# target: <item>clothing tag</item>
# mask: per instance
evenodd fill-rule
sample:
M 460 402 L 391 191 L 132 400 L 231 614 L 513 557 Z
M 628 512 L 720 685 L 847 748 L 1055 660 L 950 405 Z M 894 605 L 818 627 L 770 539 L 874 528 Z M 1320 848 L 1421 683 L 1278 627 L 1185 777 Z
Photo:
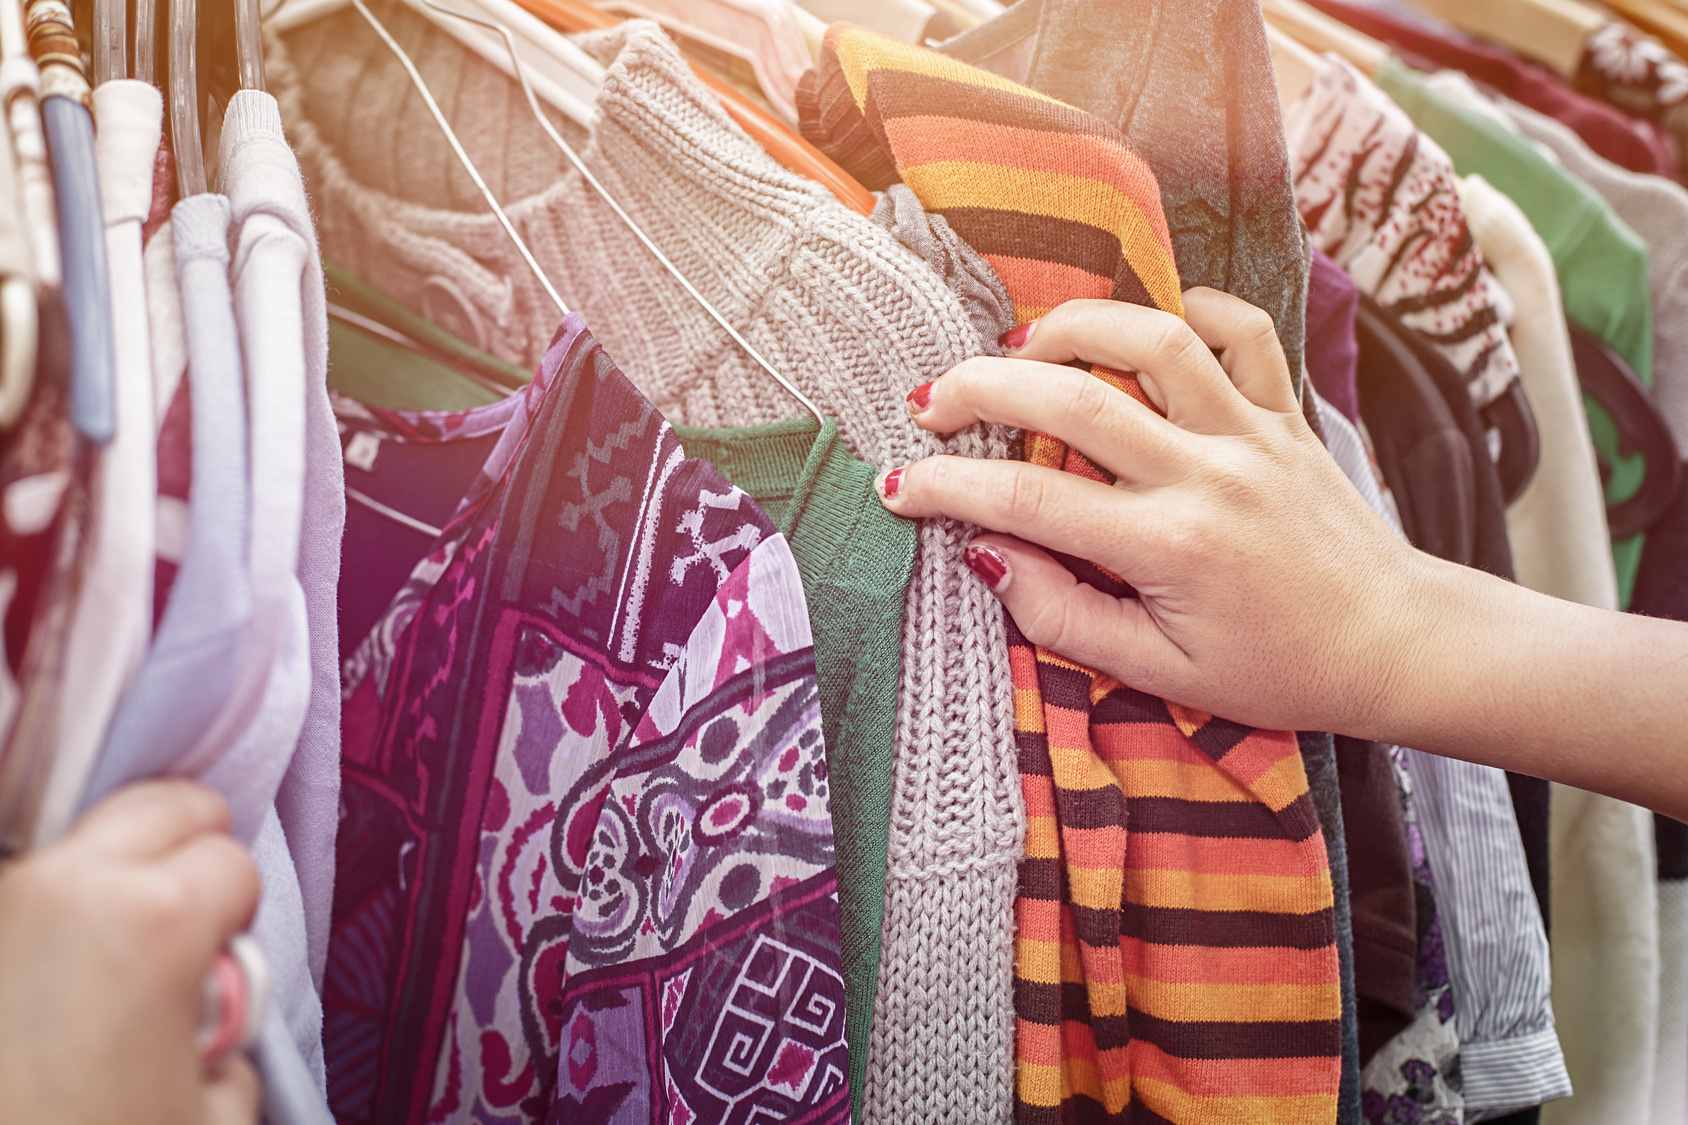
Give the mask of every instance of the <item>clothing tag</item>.
M 344 460 L 346 464 L 365 472 L 373 472 L 380 452 L 381 438 L 375 434 L 365 430 L 354 433 L 344 448 Z

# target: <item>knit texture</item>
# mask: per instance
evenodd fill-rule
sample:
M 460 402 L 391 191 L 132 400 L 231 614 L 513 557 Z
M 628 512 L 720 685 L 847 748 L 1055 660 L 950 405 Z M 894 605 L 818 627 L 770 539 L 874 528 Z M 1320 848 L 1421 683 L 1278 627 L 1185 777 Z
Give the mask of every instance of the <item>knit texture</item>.
M 1028 834 L 1017 905 L 1017 1117 L 1023 1122 L 1144 1117 L 1184 1122 L 1232 1116 L 1262 1121 L 1327 1121 L 1334 1115 L 1340 1075 L 1340 995 L 1331 874 L 1294 733 L 1259 732 L 1148 696 L 1030 643 L 1008 624 Z M 1154 177 L 1115 130 L 1089 115 L 983 71 L 841 24 L 829 29 L 820 61 L 798 92 L 803 131 L 871 187 L 901 180 L 984 256 L 1006 283 L 1023 323 L 1074 297 L 1113 297 L 1181 314 L 1177 274 Z M 1027 434 L 1026 460 L 1112 483 L 1107 471 L 1049 435 Z M 1130 588 L 1096 565 L 1071 560 L 1075 574 L 1118 596 Z M 1146 403 L 1134 376 L 1095 367 L 1092 373 Z
M 595 130 L 578 149 L 597 177 L 657 244 L 756 348 L 836 419 L 844 443 L 858 459 L 883 468 L 939 452 L 1003 458 L 1009 449 L 1006 430 L 979 426 L 942 439 L 922 432 L 906 414 L 905 393 L 984 348 L 965 309 L 935 272 L 875 223 L 846 209 L 823 189 L 783 169 L 732 124 L 653 23 L 632 21 L 579 41 L 608 67 Z M 1012 689 L 1000 606 L 967 572 L 961 553 L 978 530 L 947 519 L 924 520 L 905 609 L 881 967 L 866 1079 L 864 1121 L 1005 1122 L 1012 1118 L 1013 904 L 1025 819 L 1016 768 Z M 317 202 L 324 254 L 474 345 L 511 362 L 533 364 L 554 331 L 558 316 L 453 159 L 399 66 L 355 12 L 343 12 L 267 42 L 267 74 Z M 437 95 L 468 150 L 551 278 L 642 392 L 673 422 L 712 427 L 764 424 L 799 416 L 802 409 L 738 348 L 563 162 L 528 114 L 519 87 L 405 8 L 383 3 L 376 8 Z
M 800 419 L 765 426 L 736 429 L 675 428 L 688 456 L 708 461 L 759 503 L 786 538 L 800 573 L 812 627 L 832 817 L 853 1119 L 860 1120 L 874 1002 L 878 981 L 886 874 L 886 851 L 893 780 L 903 607 L 916 553 L 917 525 L 889 514 L 873 493 L 874 470 L 843 452 L 834 423 Z

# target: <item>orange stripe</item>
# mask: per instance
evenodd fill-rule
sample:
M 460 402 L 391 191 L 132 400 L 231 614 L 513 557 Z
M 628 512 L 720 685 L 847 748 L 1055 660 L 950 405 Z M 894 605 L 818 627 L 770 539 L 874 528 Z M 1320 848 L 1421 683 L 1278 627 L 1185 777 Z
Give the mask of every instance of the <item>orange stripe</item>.
M 1337 979 L 1337 964 L 1330 946 L 1309 950 L 1282 948 L 1218 948 L 1203 946 L 1154 944 L 1130 936 L 1120 941 L 1121 962 L 1125 972 L 1138 978 L 1172 983 L 1259 984 L 1321 984 Z
M 1059 859 L 1061 854 L 1059 828 L 1054 815 L 1050 814 L 1036 817 L 1028 817 L 1027 830 L 1024 846 L 1024 854 L 1027 858 L 1048 859 Z
M 1050 308 L 1069 300 L 1084 299 L 1106 299 L 1111 295 L 1115 281 L 1064 263 L 1000 254 L 981 254 L 1000 277 L 1015 303 L 1017 316 L 1022 324 L 1042 315 Z
M 1341 992 L 1339 980 L 1302 984 L 1282 984 L 1169 983 L 1128 975 L 1124 981 L 1133 1008 L 1163 1020 L 1241 1023 L 1270 1021 L 1337 1020 L 1341 1015 Z
M 1041 129 L 936 115 L 879 119 L 900 169 L 943 161 L 959 161 L 1090 179 L 1111 185 L 1129 198 L 1147 221 L 1169 262 L 1174 256 L 1156 179 L 1141 159 L 1122 140 L 1059 128 Z M 1097 223 L 1103 229 L 1113 229 L 1108 224 Z
M 1219 1100 L 1244 1102 L 1262 1098 L 1305 1099 L 1314 1106 L 1338 1092 L 1341 1064 L 1339 1056 L 1298 1059 L 1212 1059 L 1194 1060 L 1172 1057 L 1146 1041 L 1135 1040 L 1131 1049 L 1135 1084 L 1144 1103 L 1171 1120 L 1208 1122 L 1235 1121 L 1256 1125 L 1270 1121 L 1334 1120 L 1334 1105 L 1323 1119 L 1281 1115 L 1286 1107 L 1256 1106 L 1259 1117 L 1226 1117 L 1224 1106 L 1199 1104 Z M 1177 1106 L 1171 1114 L 1157 1105 Z
M 1230 875 L 1181 870 L 1150 871 L 1128 868 L 1124 873 L 1124 893 L 1126 901 L 1164 908 L 1228 911 L 1252 910 L 1297 915 L 1311 914 L 1332 907 L 1334 899 L 1331 880 L 1327 872 L 1316 875 Z
M 1126 862 L 1133 868 L 1145 870 L 1193 870 L 1212 874 L 1265 875 L 1324 870 L 1326 866 L 1313 857 L 1305 844 L 1285 839 L 1239 839 L 1194 837 L 1173 833 L 1151 833 L 1133 832 L 1130 837 Z

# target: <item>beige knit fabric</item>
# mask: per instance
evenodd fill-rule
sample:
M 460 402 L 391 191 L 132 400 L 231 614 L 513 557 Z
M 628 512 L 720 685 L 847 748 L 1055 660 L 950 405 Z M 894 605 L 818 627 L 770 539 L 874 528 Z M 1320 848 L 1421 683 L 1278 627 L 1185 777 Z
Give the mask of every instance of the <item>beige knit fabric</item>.
M 841 206 L 823 189 L 782 169 L 728 121 L 653 23 L 633 22 L 579 40 L 608 67 L 600 120 L 582 151 L 589 166 L 653 239 L 768 359 L 834 416 L 856 456 L 884 467 L 940 451 L 1001 458 L 1009 434 L 980 426 L 941 441 L 911 425 L 904 394 L 985 346 L 964 308 L 933 270 L 881 228 Z M 949 521 L 926 520 L 907 601 L 881 976 L 868 1067 L 865 1117 L 871 1122 L 1009 1122 L 1011 1114 L 1013 900 L 1024 826 L 1013 734 L 1011 681 L 999 604 L 965 569 L 961 552 L 975 529 Z M 318 207 L 324 255 L 491 351 L 515 362 L 535 362 L 559 319 L 451 157 L 398 66 L 354 12 L 342 13 L 269 42 L 268 74 Z M 377 10 L 418 66 L 557 288 L 634 382 L 671 420 L 704 426 L 751 425 L 799 415 L 802 409 L 723 334 L 550 149 L 511 82 L 408 12 L 386 4 Z

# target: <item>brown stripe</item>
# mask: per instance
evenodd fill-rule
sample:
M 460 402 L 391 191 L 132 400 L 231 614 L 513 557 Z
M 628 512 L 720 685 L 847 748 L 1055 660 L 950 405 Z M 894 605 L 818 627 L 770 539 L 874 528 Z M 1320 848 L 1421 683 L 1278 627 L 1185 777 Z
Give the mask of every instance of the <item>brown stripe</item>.
M 997 255 L 1060 263 L 1112 283 L 1124 258 L 1122 246 L 1117 236 L 1102 228 L 1073 220 L 991 208 L 951 207 L 940 212 L 957 234 L 982 255 L 988 257 Z
M 1049 755 L 1047 734 L 1040 732 L 1032 732 L 1016 730 L 1019 770 L 1022 775 L 1052 778 L 1053 772 L 1052 762 Z
M 1246 1023 L 1195 1021 L 1181 1022 L 1162 1020 L 1132 1008 L 1129 1013 L 1132 1035 L 1141 1041 L 1153 1044 L 1170 1056 L 1187 1059 L 1257 1059 L 1335 1057 L 1341 1053 L 1341 1020 L 1295 1022 L 1269 1021 Z
M 1216 762 L 1221 761 L 1227 753 L 1253 732 L 1252 728 L 1215 716 L 1190 736 L 1190 742 L 1213 758 Z
M 1056 665 L 1040 660 L 1038 664 L 1038 680 L 1045 713 L 1052 707 L 1082 712 L 1089 710 L 1089 696 L 1092 680 L 1091 674 L 1071 668 Z
M 1237 912 L 1146 906 L 1125 902 L 1117 918 L 1121 934 L 1162 946 L 1190 945 L 1217 948 L 1287 948 L 1314 950 L 1334 945 L 1336 933 L 1332 908 L 1302 915 L 1255 911 Z M 1091 911 L 1076 905 L 1072 907 L 1076 917 Z
M 1126 685 L 1119 685 L 1111 690 L 1096 705 L 1092 713 L 1092 725 L 1147 723 L 1161 725 L 1175 725 L 1164 700 Z
M 1062 902 L 1065 897 L 1065 873 L 1061 860 L 1057 858 L 1045 858 L 1023 857 L 1019 864 L 1018 897 L 1049 902 Z
M 1311 836 L 1319 825 L 1315 816 L 1308 822 L 1297 807 L 1305 803 L 1311 813 L 1311 802 L 1303 795 L 1278 815 L 1263 805 L 1252 802 L 1203 802 L 1170 797 L 1136 797 L 1128 801 L 1128 823 L 1133 833 L 1174 833 L 1199 838 L 1292 840 L 1299 842 Z

